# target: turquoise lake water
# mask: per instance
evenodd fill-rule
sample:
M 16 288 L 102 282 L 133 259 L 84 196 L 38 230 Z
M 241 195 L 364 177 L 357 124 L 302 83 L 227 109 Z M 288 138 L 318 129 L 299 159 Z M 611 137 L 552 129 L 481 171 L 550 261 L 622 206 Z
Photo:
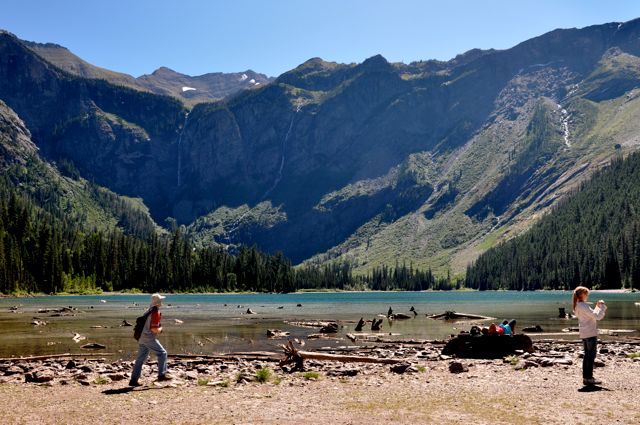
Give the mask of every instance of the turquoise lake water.
M 284 340 L 269 340 L 266 336 L 266 329 L 279 329 L 290 332 L 291 336 L 305 340 L 307 335 L 318 330 L 294 326 L 287 321 L 340 320 L 342 326 L 335 340 L 307 340 L 307 347 L 351 345 L 350 341 L 344 339 L 345 333 L 352 332 L 358 319 L 370 320 L 392 307 L 395 313 L 409 313 L 412 305 L 419 314 L 414 318 L 404 321 L 384 321 L 381 336 L 398 339 L 441 339 L 468 329 L 472 323 L 487 324 L 492 321 L 451 322 L 429 319 L 425 315 L 441 313 L 448 310 L 490 316 L 497 320 L 516 318 L 520 327 L 539 325 L 554 338 L 578 338 L 574 333 L 562 333 L 563 329 L 578 326 L 575 319 L 558 319 L 558 308 L 563 307 L 571 311 L 571 293 L 560 291 L 523 292 L 509 291 L 486 292 L 377 292 L 266 294 L 168 295 L 162 310 L 164 331 L 160 339 L 170 353 L 189 353 L 198 354 L 258 350 L 280 351 L 278 347 Z M 148 305 L 149 295 L 101 295 L 97 296 L 57 296 L 0 299 L 0 357 L 86 352 L 79 347 L 88 342 L 96 342 L 107 346 L 105 352 L 114 353 L 114 357 L 129 359 L 134 357 L 138 345 L 132 337 L 132 328 L 119 326 L 125 318 L 132 324 Z M 609 308 L 606 317 L 599 325 L 600 329 L 623 335 L 640 337 L 640 303 L 640 293 L 610 293 L 593 291 L 589 300 L 605 299 Z M 38 313 L 38 309 L 47 309 L 73 306 L 77 311 L 74 317 L 51 317 L 51 313 Z M 34 317 L 48 321 L 46 326 L 34 327 L 31 323 Z M 87 338 L 79 343 L 72 341 L 74 331 Z M 18 313 L 10 312 L 11 306 L 19 306 Z M 245 314 L 248 307 L 257 314 Z

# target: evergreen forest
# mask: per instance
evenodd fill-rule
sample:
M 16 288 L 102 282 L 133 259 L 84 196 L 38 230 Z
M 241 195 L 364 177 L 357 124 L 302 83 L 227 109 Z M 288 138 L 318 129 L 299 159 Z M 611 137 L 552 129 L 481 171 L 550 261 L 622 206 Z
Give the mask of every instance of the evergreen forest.
M 479 290 L 496 289 L 525 290 L 550 289 L 572 289 L 579 285 L 600 289 L 638 288 L 640 283 L 640 155 L 636 152 L 625 159 L 617 157 L 612 160 L 610 166 L 598 172 L 574 193 L 563 201 L 525 233 L 491 249 L 482 255 L 467 269 L 465 286 Z

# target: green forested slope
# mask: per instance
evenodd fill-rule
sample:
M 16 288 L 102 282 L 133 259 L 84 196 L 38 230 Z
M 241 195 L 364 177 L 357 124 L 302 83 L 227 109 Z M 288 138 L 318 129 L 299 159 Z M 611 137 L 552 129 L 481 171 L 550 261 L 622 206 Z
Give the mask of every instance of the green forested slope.
M 632 154 L 626 159 L 616 158 L 608 168 L 598 173 L 579 190 L 533 226 L 529 231 L 486 252 L 467 271 L 466 286 L 481 289 L 514 289 L 518 290 L 549 289 L 570 289 L 580 284 L 595 288 L 610 289 L 640 287 L 640 177 L 640 154 Z

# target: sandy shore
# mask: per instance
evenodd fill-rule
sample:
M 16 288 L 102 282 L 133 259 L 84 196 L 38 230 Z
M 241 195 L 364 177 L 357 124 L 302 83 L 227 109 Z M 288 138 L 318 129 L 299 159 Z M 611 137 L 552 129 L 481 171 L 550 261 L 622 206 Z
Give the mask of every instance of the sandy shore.
M 22 362 L 0 362 L 0 402 L 3 407 L 2 423 L 13 424 L 160 423 L 191 424 L 371 424 L 388 423 L 411 424 L 488 424 L 611 423 L 640 424 L 640 360 L 631 358 L 630 354 L 640 351 L 640 345 L 636 341 L 628 343 L 611 342 L 601 346 L 595 375 L 604 382 L 599 388 L 582 387 L 580 345 L 572 342 L 545 342 L 536 344 L 536 352 L 503 359 L 489 360 L 451 359 L 438 355 L 442 346 L 430 345 L 408 346 L 400 345 L 367 349 L 367 355 L 396 356 L 411 365 L 404 373 L 394 373 L 389 365 L 310 361 L 305 364 L 308 373 L 283 371 L 273 362 L 240 360 L 172 359 L 170 369 L 177 379 L 161 384 L 153 381 L 154 365 L 146 367 L 143 375 L 144 387 L 130 392 L 126 386 L 130 363 L 97 361 L 76 359 L 70 368 L 68 359 Z M 31 377 L 50 375 L 51 379 L 43 383 L 25 383 L 25 374 L 7 374 L 7 369 L 17 366 L 31 369 Z M 267 368 L 273 373 L 266 383 L 256 382 L 255 377 L 259 368 Z M 449 368 L 454 361 L 461 363 L 465 371 L 453 374 Z

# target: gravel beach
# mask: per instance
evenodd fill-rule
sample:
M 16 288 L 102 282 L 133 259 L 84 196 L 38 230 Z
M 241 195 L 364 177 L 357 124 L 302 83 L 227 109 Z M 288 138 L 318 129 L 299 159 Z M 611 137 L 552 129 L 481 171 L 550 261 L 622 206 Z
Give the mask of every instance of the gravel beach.
M 493 360 L 455 359 L 440 355 L 442 345 L 428 342 L 415 344 L 380 344 L 350 351 L 350 355 L 401 359 L 400 365 L 388 365 L 306 360 L 305 372 L 284 370 L 274 361 L 233 358 L 171 358 L 170 370 L 176 379 L 167 383 L 154 382 L 155 364 L 149 361 L 143 373 L 144 386 L 132 391 L 126 385 L 131 363 L 100 359 L 0 360 L 0 402 L 3 408 L 2 424 L 62 424 L 159 422 L 174 424 L 373 424 L 389 423 L 410 424 L 535 424 L 640 423 L 640 359 L 633 357 L 640 349 L 637 338 L 601 343 L 595 376 L 604 382 L 599 387 L 583 387 L 581 380 L 581 345 L 573 341 L 544 341 L 535 343 L 535 351 Z M 261 383 L 256 376 L 266 378 Z

